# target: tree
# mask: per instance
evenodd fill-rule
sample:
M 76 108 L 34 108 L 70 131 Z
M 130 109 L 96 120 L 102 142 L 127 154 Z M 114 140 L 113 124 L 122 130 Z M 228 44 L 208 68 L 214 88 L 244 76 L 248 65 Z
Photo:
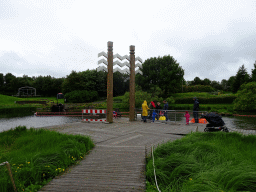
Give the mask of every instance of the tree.
M 232 91 L 232 88 L 235 80 L 235 76 L 232 76 L 228 79 L 227 84 L 227 91 Z
M 3 93 L 7 95 L 17 94 L 16 93 L 17 91 L 15 86 L 16 84 L 16 76 L 12 75 L 14 74 L 8 73 L 7 73 L 4 78 L 5 82 L 4 88 L 4 92 Z
M 0 73 L 0 93 L 3 93 L 4 87 L 4 77 L 3 73 Z
M 252 81 L 256 82 L 256 60 L 254 64 L 254 69 L 252 69 L 252 73 L 251 77 Z
M 212 87 L 217 90 L 222 90 L 222 88 L 221 84 L 217 81 L 212 81 L 211 83 L 211 87 Z
M 211 80 L 207 78 L 205 78 L 202 83 L 204 84 L 202 85 L 211 85 Z
M 232 88 L 232 92 L 235 93 L 239 90 L 240 86 L 244 83 L 246 83 L 250 81 L 250 77 L 247 72 L 246 68 L 244 67 L 244 63 L 239 69 L 235 77 L 234 84 L 233 82 Z
M 127 74 L 123 74 L 117 71 L 113 73 L 113 94 L 114 98 L 116 96 L 124 95 L 125 93 L 125 92 L 129 91 L 129 84 L 127 83 L 129 78 L 129 75 Z
M 222 79 L 221 83 L 222 89 L 223 90 L 227 91 L 228 88 L 227 87 L 228 81 L 226 79 Z
M 107 73 L 105 72 L 100 71 L 98 72 L 95 70 L 88 70 L 80 72 L 72 71 L 71 74 L 66 77 L 62 85 L 62 89 L 64 94 L 74 91 L 78 90 L 83 91 L 83 90 L 90 91 L 97 91 L 100 98 L 101 97 L 106 97 L 107 93 Z
M 243 111 L 256 111 L 256 82 L 252 82 L 245 84 L 241 85 L 241 87 L 239 91 L 238 89 L 237 95 L 238 95 L 234 102 L 234 110 Z
M 201 85 L 202 83 L 201 79 L 199 77 L 195 77 L 192 83 L 192 85 Z
M 142 70 L 143 75 L 137 74 L 136 77 L 136 83 L 142 87 L 143 91 L 149 91 L 152 87 L 155 92 L 158 86 L 164 93 L 164 97 L 168 96 L 172 93 L 181 92 L 182 80 L 185 81 L 183 77 L 184 75 L 184 71 L 182 68 L 172 56 L 168 55 L 169 56 L 165 56 L 156 58 L 157 57 L 151 58 L 146 60 L 142 65 L 141 72 Z

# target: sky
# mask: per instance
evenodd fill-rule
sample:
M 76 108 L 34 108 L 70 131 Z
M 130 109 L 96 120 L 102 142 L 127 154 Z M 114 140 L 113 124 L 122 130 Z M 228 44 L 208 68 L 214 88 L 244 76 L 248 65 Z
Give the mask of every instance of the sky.
M 184 77 L 186 81 L 191 81 L 196 77 L 218 81 L 224 79 L 228 80 L 230 76 L 235 76 L 238 70 L 243 64 L 250 75 L 256 59 L 256 0 L 234 0 L 160 0 L 156 1 L 148 0 L 132 0 L 128 1 L 100 0 L 89 1 L 85 0 L 0 0 L 0 73 L 11 73 L 17 77 L 27 76 L 52 76 L 56 78 L 65 77 L 73 70 L 78 72 L 95 69 L 99 66 L 98 61 L 104 57 L 98 57 L 98 53 L 103 51 L 107 53 L 107 41 L 113 41 L 113 54 L 117 53 L 122 56 L 129 55 L 130 45 L 135 45 L 135 57 L 139 57 L 144 61 L 153 57 L 173 56 L 184 70 Z

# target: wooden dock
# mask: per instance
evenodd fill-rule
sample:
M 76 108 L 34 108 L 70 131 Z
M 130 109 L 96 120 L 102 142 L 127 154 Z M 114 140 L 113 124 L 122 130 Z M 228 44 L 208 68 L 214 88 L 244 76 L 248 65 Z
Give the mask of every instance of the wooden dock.
M 200 124 L 192 124 L 186 127 L 185 123 L 179 124 L 175 124 L 171 122 L 166 123 L 144 123 L 140 121 L 129 122 L 127 118 L 123 118 L 119 119 L 115 119 L 113 124 L 106 124 L 97 122 L 91 123 L 83 123 L 79 122 L 67 124 L 62 126 L 54 126 L 46 128 L 51 129 L 64 133 L 71 134 L 89 135 L 94 140 L 96 147 L 77 165 L 72 167 L 67 173 L 55 178 L 39 191 L 57 191 L 66 192 L 80 191 L 101 192 L 105 191 L 118 192 L 145 191 L 146 187 L 145 169 L 146 163 L 146 155 L 150 155 L 151 147 L 152 145 L 156 146 L 161 143 L 178 139 L 184 134 L 190 133 L 192 131 L 203 131 L 206 125 Z

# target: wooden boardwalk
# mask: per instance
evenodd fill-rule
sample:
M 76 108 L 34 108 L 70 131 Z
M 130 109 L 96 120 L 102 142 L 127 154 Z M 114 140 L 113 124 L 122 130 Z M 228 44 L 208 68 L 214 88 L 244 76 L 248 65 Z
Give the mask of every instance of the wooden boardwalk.
M 53 129 L 63 133 L 73 134 L 88 135 L 93 139 L 96 146 L 79 164 L 71 168 L 69 172 L 53 179 L 50 183 L 43 187 L 40 191 L 62 191 L 60 192 L 87 191 L 99 192 L 106 191 L 119 192 L 141 191 L 145 191 L 146 187 L 145 168 L 145 157 L 150 153 L 151 145 L 155 146 L 163 142 L 172 141 L 181 138 L 182 134 L 186 134 L 197 130 L 202 132 L 206 125 L 200 124 L 196 124 L 187 126 L 183 124 L 175 124 L 171 122 L 166 123 L 145 123 L 138 121 L 130 122 L 125 118 L 115 120 L 113 124 L 106 124 L 97 122 L 93 123 L 82 123 L 80 122 L 68 124 L 61 126 L 48 127 L 48 129 Z

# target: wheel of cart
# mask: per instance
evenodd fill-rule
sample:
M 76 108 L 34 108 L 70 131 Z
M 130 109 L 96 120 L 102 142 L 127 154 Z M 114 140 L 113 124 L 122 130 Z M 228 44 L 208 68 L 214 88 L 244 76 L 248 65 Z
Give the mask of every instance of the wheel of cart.
M 221 131 L 225 132 L 229 132 L 228 128 L 225 126 L 224 125 Z

